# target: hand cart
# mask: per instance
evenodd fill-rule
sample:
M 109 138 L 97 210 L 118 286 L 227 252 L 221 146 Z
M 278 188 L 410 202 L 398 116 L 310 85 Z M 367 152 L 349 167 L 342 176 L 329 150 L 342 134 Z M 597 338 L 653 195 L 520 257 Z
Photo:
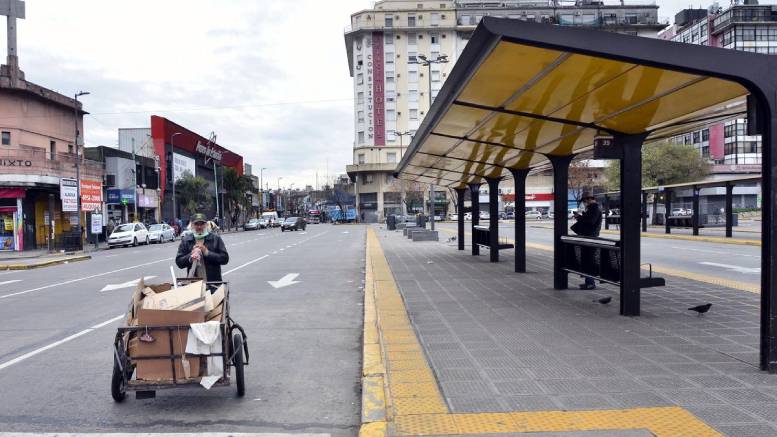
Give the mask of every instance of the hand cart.
M 176 359 L 180 367 L 185 352 L 174 354 L 173 332 L 189 331 L 189 325 L 164 325 L 150 326 L 140 325 L 119 327 L 114 342 L 114 361 L 111 388 L 112 397 L 117 402 L 121 402 L 125 399 L 127 391 L 135 391 L 137 399 L 154 398 L 157 390 L 173 388 L 200 386 L 200 377 L 182 378 L 176 375 Z M 223 360 L 223 376 L 212 386 L 229 386 L 231 382 L 231 366 L 235 366 L 235 379 L 238 397 L 242 397 L 245 393 L 244 366 L 249 364 L 249 354 L 246 334 L 242 327 L 229 316 L 229 288 L 227 282 L 206 282 L 207 288 L 225 286 L 225 296 L 223 302 L 223 313 L 220 324 L 222 343 L 222 352 L 205 355 L 186 355 L 190 358 L 221 356 Z M 127 340 L 133 333 L 137 336 L 147 333 L 153 336 L 153 332 L 163 332 L 167 331 L 169 339 L 169 354 L 164 355 L 131 357 Z M 147 381 L 133 378 L 137 362 L 141 360 L 159 360 L 169 358 L 172 371 L 172 379 Z M 201 280 L 196 278 L 177 278 L 178 283 L 185 283 Z

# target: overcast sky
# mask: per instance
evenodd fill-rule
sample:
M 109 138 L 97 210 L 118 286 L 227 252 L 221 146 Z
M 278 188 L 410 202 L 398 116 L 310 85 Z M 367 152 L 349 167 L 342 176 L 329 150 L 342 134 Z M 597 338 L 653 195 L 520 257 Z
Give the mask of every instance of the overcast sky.
M 215 130 L 219 144 L 243 155 L 259 174 L 259 167 L 266 167 L 264 180 L 276 186 L 278 177 L 282 177 L 281 186 L 315 184 L 317 171 L 322 184 L 328 171 L 330 178 L 345 171 L 345 165 L 351 163 L 353 138 L 352 81 L 348 72 L 343 32 L 351 13 L 371 7 L 372 1 L 364 0 L 26 0 L 27 19 L 18 21 L 19 60 L 28 80 L 71 96 L 80 89 L 93 93 L 81 98 L 91 115 L 86 118 L 85 136 L 87 146 L 117 146 L 119 127 L 149 127 L 150 114 L 164 116 L 204 136 Z M 660 1 L 659 17 L 671 17 L 687 2 Z M 2 48 L 7 45 L 2 31 Z

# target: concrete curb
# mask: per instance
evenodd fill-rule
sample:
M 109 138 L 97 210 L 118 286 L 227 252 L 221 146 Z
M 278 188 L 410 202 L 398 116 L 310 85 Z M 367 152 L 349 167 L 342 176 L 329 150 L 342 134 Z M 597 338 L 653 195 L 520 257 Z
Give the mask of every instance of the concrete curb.
M 54 265 L 63 264 L 71 262 L 83 261 L 91 259 L 91 255 L 84 255 L 80 256 L 75 256 L 70 258 L 53 260 L 35 263 L 23 264 L 12 264 L 0 265 L 0 271 L 9 270 L 28 270 L 46 267 Z

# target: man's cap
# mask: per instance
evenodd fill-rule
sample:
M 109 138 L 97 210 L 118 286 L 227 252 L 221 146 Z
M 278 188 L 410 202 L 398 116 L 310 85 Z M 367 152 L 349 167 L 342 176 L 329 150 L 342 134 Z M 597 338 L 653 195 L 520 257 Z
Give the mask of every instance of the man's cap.
M 595 197 L 589 192 L 583 192 L 581 196 L 581 200 L 594 199 L 595 201 Z
M 194 223 L 207 223 L 207 219 L 205 215 L 201 213 L 196 213 L 191 216 L 191 222 Z

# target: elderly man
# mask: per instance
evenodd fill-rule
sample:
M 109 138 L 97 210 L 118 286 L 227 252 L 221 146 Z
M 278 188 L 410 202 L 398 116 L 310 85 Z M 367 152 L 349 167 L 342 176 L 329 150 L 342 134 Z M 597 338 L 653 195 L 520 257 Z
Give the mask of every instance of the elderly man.
M 597 202 L 595 197 L 586 191 L 581 197 L 581 202 L 584 207 L 584 212 L 581 214 L 575 212 L 574 216 L 577 221 L 570 229 L 579 235 L 595 237 L 599 237 L 602 220 L 602 211 Z M 591 290 L 596 288 L 596 284 L 594 279 L 589 277 L 585 277 L 585 283 L 580 285 L 580 289 Z
M 222 281 L 221 266 L 228 264 L 229 256 L 223 241 L 217 234 L 210 232 L 205 214 L 197 213 L 191 216 L 192 232 L 181 239 L 176 258 L 176 263 L 180 269 L 187 268 L 188 273 L 193 266 L 195 270 L 192 276 L 202 278 L 207 281 L 214 282 Z

